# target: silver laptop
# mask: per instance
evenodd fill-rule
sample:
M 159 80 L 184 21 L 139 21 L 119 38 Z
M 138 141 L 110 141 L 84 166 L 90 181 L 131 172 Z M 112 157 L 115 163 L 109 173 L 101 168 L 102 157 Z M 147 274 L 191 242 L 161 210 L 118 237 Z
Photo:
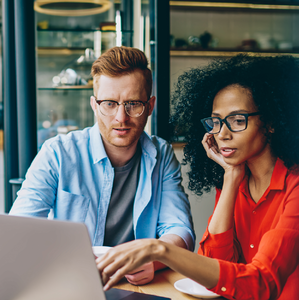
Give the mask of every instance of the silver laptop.
M 166 298 L 113 289 L 104 293 L 98 270 L 96 266 L 89 235 L 85 224 L 63 221 L 5 215 L 0 215 L 0 300 L 87 300 L 152 299 L 157 300 Z

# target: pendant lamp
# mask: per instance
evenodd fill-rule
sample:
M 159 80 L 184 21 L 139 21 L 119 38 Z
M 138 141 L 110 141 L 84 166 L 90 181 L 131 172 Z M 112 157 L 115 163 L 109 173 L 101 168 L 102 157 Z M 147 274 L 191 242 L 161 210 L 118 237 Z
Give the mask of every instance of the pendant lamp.
M 60 16 L 85 16 L 103 13 L 104 12 L 110 9 L 112 5 L 111 1 L 107 0 L 36 0 L 34 3 L 34 10 L 40 13 L 51 15 Z

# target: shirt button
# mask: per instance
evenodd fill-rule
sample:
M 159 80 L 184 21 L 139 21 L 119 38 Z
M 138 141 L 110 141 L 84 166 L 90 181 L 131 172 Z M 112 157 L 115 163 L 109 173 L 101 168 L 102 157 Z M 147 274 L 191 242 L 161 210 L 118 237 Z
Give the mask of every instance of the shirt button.
M 256 214 L 256 211 L 251 212 L 254 214 Z
M 222 286 L 221 291 L 225 292 L 227 290 L 225 289 L 227 288 L 223 287 Z
M 254 245 L 252 244 L 251 243 L 250 248 L 254 248 Z

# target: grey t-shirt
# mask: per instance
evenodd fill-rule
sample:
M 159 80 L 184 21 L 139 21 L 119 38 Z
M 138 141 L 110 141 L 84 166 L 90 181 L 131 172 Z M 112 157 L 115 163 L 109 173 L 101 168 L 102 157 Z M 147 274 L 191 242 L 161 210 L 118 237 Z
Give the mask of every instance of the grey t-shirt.
M 139 178 L 139 174 L 141 154 L 141 146 L 138 144 L 136 152 L 130 161 L 123 167 L 115 167 L 114 170 L 115 174 L 114 179 L 112 193 L 107 214 L 106 220 L 104 242 L 104 246 L 114 246 L 129 241 L 134 240 L 133 221 L 133 206 Z

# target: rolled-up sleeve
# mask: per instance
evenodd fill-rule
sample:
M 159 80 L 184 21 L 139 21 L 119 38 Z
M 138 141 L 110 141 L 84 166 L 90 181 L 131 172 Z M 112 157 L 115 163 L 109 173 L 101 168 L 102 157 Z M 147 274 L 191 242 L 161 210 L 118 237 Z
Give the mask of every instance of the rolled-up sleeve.
M 47 217 L 54 204 L 56 197 L 58 177 L 58 166 L 57 155 L 54 150 L 48 142 L 45 142 L 42 148 L 33 161 L 25 177 L 22 187 L 18 193 L 18 196 L 11 209 L 10 214 L 26 216 Z
M 184 191 L 184 189 L 181 184 L 182 180 L 181 173 L 181 167 L 174 154 L 172 147 L 168 145 L 166 152 L 165 150 L 164 167 L 162 180 L 162 192 L 159 216 L 158 221 L 157 232 L 159 237 L 165 234 L 175 234 L 181 237 L 184 241 L 188 250 L 194 251 L 195 235 L 193 228 L 193 223 L 191 214 L 190 205 L 187 194 Z
M 276 229 L 270 231 L 263 236 L 258 253 L 254 257 L 252 262 L 248 264 L 233 263 L 219 259 L 220 273 L 220 278 L 217 285 L 210 290 L 229 299 L 242 299 L 246 300 L 253 299 L 276 299 L 281 293 L 286 282 L 298 266 L 299 262 L 299 231 L 291 230 Z M 294 285 L 299 278 L 290 279 Z

